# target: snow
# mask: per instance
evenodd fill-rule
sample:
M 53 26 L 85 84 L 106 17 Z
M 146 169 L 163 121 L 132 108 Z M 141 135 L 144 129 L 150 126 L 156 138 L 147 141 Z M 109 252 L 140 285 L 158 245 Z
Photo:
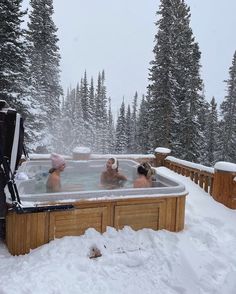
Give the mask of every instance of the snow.
M 126 159 L 139 159 L 150 158 L 154 158 L 156 157 L 152 154 L 122 154 L 124 155 L 118 154 L 92 154 L 91 157 L 92 159 L 105 158 L 111 158 L 115 157 L 119 159 L 119 158 Z
M 177 294 L 236 294 L 236 252 L 235 248 L 236 240 L 236 210 L 232 210 L 214 201 L 212 197 L 189 179 L 173 172 L 161 166 L 160 171 L 184 184 L 189 192 L 186 202 L 186 208 L 185 229 L 181 232 L 175 233 L 164 230 L 156 231 L 145 229 L 136 232 L 127 227 L 119 231 L 109 227 L 103 235 L 89 228 L 84 235 L 76 237 L 66 237 L 58 239 L 31 251 L 27 256 L 10 256 L 4 244 L 0 244 L 0 274 L 1 278 L 0 289 L 0 294 L 23 294 L 27 293 L 42 294 L 92 293 L 94 294 L 113 293 Z M 91 247 L 97 247 L 103 256 L 92 259 L 89 258 Z
M 29 179 L 28 175 L 24 172 L 18 172 L 15 177 L 16 180 L 28 180 Z
M 33 154 L 29 154 L 29 159 L 40 160 L 50 159 L 51 155 L 52 154 L 43 154 L 31 153 Z M 71 159 L 71 156 L 64 155 L 62 156 L 66 159 Z
M 171 150 L 167 148 L 161 147 L 157 147 L 155 150 L 156 153 L 168 154 L 171 153 Z
M 228 172 L 232 172 L 235 173 L 236 171 L 236 164 L 228 162 L 220 161 L 221 162 L 217 162 L 214 167 L 216 169 L 214 170 L 219 170 Z
M 86 154 L 90 154 L 91 153 L 91 149 L 88 147 L 76 147 L 73 149 L 73 153 Z
M 112 157 L 121 158 L 128 159 L 126 158 L 133 159 L 138 159 L 143 158 L 141 159 L 148 158 L 155 158 L 155 155 L 153 154 L 122 154 L 124 155 L 116 154 L 91 154 L 91 159 L 107 159 Z M 41 154 L 31 153 L 33 154 L 29 154 L 29 158 L 32 159 L 38 160 L 41 159 L 50 159 L 51 154 Z M 64 155 L 62 156 L 66 159 L 71 159 L 72 157 L 73 156 Z M 77 149 L 76 152 L 78 152 Z
M 195 163 L 192 162 L 179 159 L 172 156 L 168 156 L 167 155 L 166 160 L 169 160 L 173 162 L 178 163 L 185 166 L 195 169 L 197 169 L 201 171 L 204 171 L 210 173 L 214 173 L 214 168 Z

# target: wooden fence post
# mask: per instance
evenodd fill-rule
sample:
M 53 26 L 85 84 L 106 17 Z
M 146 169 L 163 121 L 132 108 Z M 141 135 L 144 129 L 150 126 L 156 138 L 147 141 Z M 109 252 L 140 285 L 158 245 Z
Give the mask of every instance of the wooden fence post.
M 215 200 L 219 202 L 232 209 L 236 209 L 236 164 L 225 162 L 217 162 L 214 167 L 215 171 L 214 173 L 214 177 L 212 195 Z
M 165 158 L 171 153 L 171 150 L 167 148 L 159 147 L 158 146 L 155 150 L 155 166 L 157 167 L 166 165 L 164 163 Z

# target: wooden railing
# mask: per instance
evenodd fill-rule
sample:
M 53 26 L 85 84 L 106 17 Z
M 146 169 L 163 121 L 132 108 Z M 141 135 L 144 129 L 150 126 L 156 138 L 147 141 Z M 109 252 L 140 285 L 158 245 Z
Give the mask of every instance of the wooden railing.
M 213 173 L 199 168 L 195 168 L 191 166 L 185 165 L 178 162 L 172 161 L 169 156 L 169 158 L 165 159 L 164 163 L 164 167 L 165 166 L 170 169 L 177 173 L 187 177 L 190 177 L 190 179 L 201 187 L 206 192 L 212 195 L 213 188 L 214 174 L 214 170 Z
M 166 156 L 170 154 L 167 154 L 155 152 L 156 159 L 155 162 L 157 166 L 164 166 L 172 170 L 177 173 L 182 175 L 188 177 L 208 193 L 217 201 L 232 209 L 236 209 L 236 164 L 231 163 L 227 162 L 219 162 L 215 164 L 214 168 L 201 165 L 179 159 L 171 156 Z

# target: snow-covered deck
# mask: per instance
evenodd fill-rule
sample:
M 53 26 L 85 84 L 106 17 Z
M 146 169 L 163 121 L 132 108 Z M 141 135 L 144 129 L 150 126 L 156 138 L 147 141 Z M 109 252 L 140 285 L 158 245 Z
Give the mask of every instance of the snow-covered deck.
M 183 183 L 189 192 L 186 203 L 185 229 L 181 232 L 175 233 L 164 230 L 157 231 L 146 229 L 135 231 L 128 227 L 118 231 L 109 227 L 102 235 L 93 229 L 88 229 L 83 236 L 69 237 L 58 239 L 31 251 L 28 255 L 16 257 L 11 256 L 4 244 L 0 244 L 0 267 L 1 283 L 0 288 L 3 293 L 11 294 L 16 293 L 20 294 L 33 292 L 50 294 L 55 293 L 93 293 L 97 294 L 110 293 L 144 293 L 151 294 L 155 293 L 188 294 L 234 294 L 236 287 L 235 277 L 236 273 L 236 253 L 235 249 L 236 239 L 236 212 L 215 201 L 212 197 L 192 181 L 161 166 L 160 171 Z M 88 259 L 90 249 L 94 244 L 101 250 L 102 256 L 96 259 Z

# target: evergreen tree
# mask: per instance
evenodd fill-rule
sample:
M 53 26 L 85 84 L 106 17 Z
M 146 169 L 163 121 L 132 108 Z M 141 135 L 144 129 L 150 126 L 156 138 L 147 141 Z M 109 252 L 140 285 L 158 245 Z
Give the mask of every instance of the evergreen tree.
M 137 124 L 138 126 L 137 131 L 138 151 L 141 153 L 146 153 L 150 150 L 150 146 L 148 145 L 149 139 L 149 118 L 148 107 L 147 109 L 148 104 L 143 95 L 142 100 L 140 106 L 139 113 L 137 121 L 138 122 Z
M 82 78 L 81 81 L 81 90 L 80 88 L 81 104 L 83 113 L 84 125 L 84 130 L 86 134 L 85 138 L 84 139 L 83 145 L 91 148 L 92 150 L 95 139 L 95 128 L 94 114 L 95 110 L 94 91 L 93 84 L 91 85 L 91 89 L 90 88 L 89 90 L 89 85 L 87 81 L 87 76 L 86 71 L 85 71 L 83 80 Z M 90 90 L 91 90 L 91 94 L 90 95 Z M 92 103 L 92 105 L 89 104 Z
M 21 27 L 22 17 L 27 13 L 21 11 L 21 7 L 22 1 L 20 0 L 15 1 L 3 0 L 0 4 L 0 17 L 1 21 L 0 32 L 0 89 L 0 99 L 6 100 L 9 105 L 20 113 L 24 119 L 25 133 L 25 141 L 27 145 L 27 148 L 30 152 L 34 146 L 34 138 L 37 131 L 33 125 L 33 122 L 35 118 L 35 114 L 37 110 L 35 101 L 29 95 L 31 87 L 30 86 L 28 76 L 28 68 L 27 43 L 25 37 L 25 31 Z
M 184 79 L 183 84 L 181 83 L 183 90 L 181 96 L 178 96 L 179 110 L 179 116 L 180 118 L 178 126 L 179 133 L 177 134 L 180 139 L 179 141 L 180 145 L 178 149 L 176 149 L 176 154 L 186 160 L 196 162 L 200 162 L 201 158 L 201 148 L 202 136 L 200 120 L 200 115 L 204 109 L 204 103 L 205 105 L 204 97 L 201 96 L 202 85 L 202 81 L 200 77 L 200 54 L 198 44 L 194 43 L 192 45 L 192 37 L 189 36 L 186 41 L 186 44 L 189 40 L 189 48 L 186 48 L 186 52 L 185 57 L 190 67 L 186 68 L 186 64 L 183 64 L 182 72 L 182 76 Z M 190 58 L 186 58 L 188 53 Z
M 93 78 L 91 78 L 91 81 L 89 90 L 89 94 L 88 113 L 88 117 L 89 135 L 89 140 L 88 145 L 94 152 L 95 148 L 96 128 L 96 124 L 95 109 L 95 96 L 94 89 Z
M 84 77 L 81 81 L 81 93 L 80 91 L 81 99 L 81 104 L 83 112 L 83 117 L 86 123 L 87 121 L 88 123 L 89 118 L 88 120 L 89 103 L 89 90 L 88 88 L 87 75 L 85 70 Z
M 205 98 L 205 91 L 204 84 L 200 95 L 199 96 L 199 104 L 198 117 L 198 121 L 200 129 L 199 134 L 199 162 L 203 164 L 207 164 L 208 160 L 207 151 L 208 150 L 207 143 L 208 129 L 209 131 L 208 124 L 208 117 L 210 113 L 210 104 Z
M 138 94 L 136 90 L 133 100 L 132 105 L 131 123 L 131 127 L 132 131 L 131 136 L 130 148 L 130 152 L 135 153 L 137 153 L 138 149 L 137 138 L 137 114 L 138 108 L 137 110 L 138 100 Z
M 235 149 L 236 143 L 236 50 L 233 57 L 231 68 L 230 66 L 229 71 L 229 79 L 227 80 L 228 92 L 227 96 L 224 99 L 220 107 L 221 109 L 222 121 L 221 126 L 222 130 L 221 143 L 222 147 L 221 156 L 221 160 L 229 161 L 235 163 L 236 163 L 236 147 Z
M 208 130 L 205 137 L 207 145 L 206 151 L 206 160 L 205 160 L 204 164 L 212 166 L 216 163 L 217 159 L 218 138 L 219 132 L 218 118 L 217 111 L 217 103 L 215 102 L 215 98 L 213 97 L 210 103 L 210 107 L 209 114 L 207 117 L 207 122 Z
M 116 153 L 126 153 L 127 147 L 126 127 L 125 112 L 125 107 L 124 98 L 123 101 L 121 105 L 119 114 L 117 122 L 116 131 L 116 145 L 115 149 Z
M 175 64 L 176 64 L 173 44 L 174 40 L 173 28 L 174 24 L 174 1 L 162 0 L 158 14 L 161 16 L 160 20 L 156 22 L 158 28 L 158 32 L 155 36 L 155 44 L 153 52 L 154 54 L 154 59 L 151 63 L 150 73 L 149 77 L 150 83 L 148 87 L 150 94 L 150 98 L 148 108 L 152 118 L 150 127 L 152 131 L 152 135 L 150 139 L 150 144 L 154 150 L 158 146 L 168 147 L 172 148 L 171 144 L 174 140 L 174 135 L 175 125 L 174 125 L 176 113 L 178 111 L 177 107 L 177 103 L 175 95 L 175 88 L 178 87 L 177 78 L 173 73 Z
M 113 117 L 111 109 L 111 98 L 109 98 L 108 103 L 109 101 L 108 116 L 108 138 L 109 138 L 107 143 L 108 147 L 108 151 L 109 153 L 113 153 L 115 150 L 115 145 L 116 141 L 115 134 L 115 130 Z
M 75 98 L 74 113 L 73 117 L 74 133 L 75 140 L 74 143 L 73 148 L 80 146 L 84 146 L 86 145 L 85 141 L 87 136 L 85 122 L 83 115 L 84 115 L 81 98 L 81 94 L 79 88 L 79 84 L 78 84 L 75 90 Z
M 26 89 L 25 89 L 27 81 L 25 77 L 27 73 L 27 67 L 26 44 L 24 37 L 24 33 L 21 27 L 22 18 L 25 14 L 21 9 L 22 0 L 17 0 L 13 1 L 7 0 L 2 0 L 0 3 L 0 18 L 1 20 L 0 33 L 0 91 L 1 99 L 6 100 L 8 104 L 22 113 L 26 112 L 26 105 L 24 105 L 24 98 Z
M 126 142 L 127 146 L 126 147 L 126 151 L 127 153 L 131 153 L 133 149 L 132 148 L 132 135 L 134 131 L 132 128 L 132 123 L 131 114 L 130 105 L 128 105 L 126 113 L 125 120 L 126 124 L 125 122 L 126 134 Z M 137 146 L 137 141 L 136 144 Z
M 99 72 L 98 76 L 98 80 L 96 92 L 95 96 L 95 100 L 96 108 L 95 106 L 96 124 L 96 150 L 99 152 L 103 153 L 107 153 L 108 149 L 107 147 L 108 135 L 108 126 L 107 105 L 106 89 L 105 84 L 105 75 L 103 70 L 102 76 Z
M 158 14 L 162 17 L 157 23 L 158 31 L 155 37 L 154 60 L 151 62 L 149 92 L 150 90 L 150 99 L 148 107 L 151 116 L 150 125 L 152 132 L 150 143 L 153 149 L 157 146 L 167 147 L 173 150 L 175 155 L 187 160 L 198 161 L 200 156 L 199 151 L 199 139 L 201 135 L 200 128 L 199 117 L 202 96 L 199 94 L 202 88 L 202 81 L 199 76 L 200 62 L 200 54 L 198 45 L 195 41 L 189 24 L 190 20 L 190 12 L 183 0 L 162 0 Z
M 75 144 L 74 140 L 76 139 L 75 134 L 75 130 L 74 125 L 75 115 L 74 111 L 75 107 L 75 95 L 74 90 L 69 89 L 68 88 L 66 97 L 64 102 L 62 106 L 62 109 L 61 114 L 62 112 L 61 118 L 56 120 L 58 131 L 55 137 L 54 144 L 53 146 L 55 151 L 60 153 L 67 154 L 71 154 L 73 148 Z
M 31 0 L 30 2 L 32 9 L 29 17 L 28 30 L 29 52 L 30 72 L 30 76 L 32 91 L 31 96 L 38 101 L 37 102 L 41 110 L 37 115 L 35 121 L 40 121 L 40 130 L 38 130 L 41 135 L 38 139 L 41 143 L 50 147 L 53 141 L 54 125 L 55 121 L 60 115 L 60 96 L 62 93 L 62 89 L 60 85 L 59 74 L 60 73 L 59 66 L 60 57 L 59 53 L 59 49 L 57 45 L 58 39 L 56 34 L 57 30 L 52 18 L 53 12 L 53 0 L 43 0 L 39 1 L 35 0 Z

